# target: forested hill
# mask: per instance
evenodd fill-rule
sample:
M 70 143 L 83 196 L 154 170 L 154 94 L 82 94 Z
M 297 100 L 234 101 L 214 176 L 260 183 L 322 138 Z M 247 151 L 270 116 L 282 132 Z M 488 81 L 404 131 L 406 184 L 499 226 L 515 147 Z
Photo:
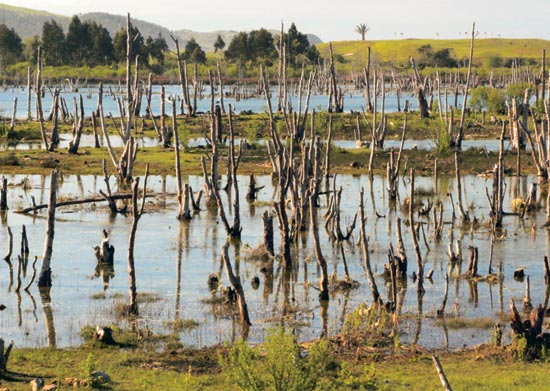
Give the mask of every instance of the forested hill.
M 62 26 L 66 32 L 72 17 L 37 10 L 0 4 L 0 23 L 6 24 L 9 28 L 13 28 L 23 40 L 34 35 L 41 35 L 43 22 L 54 20 Z M 196 32 L 189 30 L 180 30 L 172 32 L 168 29 L 162 26 L 152 23 L 132 18 L 132 22 L 138 29 L 145 38 L 149 36 L 156 38 L 159 34 L 164 38 L 171 49 L 175 46 L 170 38 L 171 33 L 179 39 L 180 43 L 180 47 L 184 47 L 186 42 L 193 37 L 205 51 L 212 51 L 214 48 L 214 42 L 219 34 L 226 43 L 229 43 L 233 36 L 238 33 L 234 31 Z M 115 33 L 126 25 L 126 16 L 109 14 L 100 12 L 95 12 L 77 15 L 82 21 L 91 20 L 103 25 L 113 37 Z M 311 44 L 316 44 L 322 42 L 319 38 L 312 34 L 308 34 L 308 38 Z

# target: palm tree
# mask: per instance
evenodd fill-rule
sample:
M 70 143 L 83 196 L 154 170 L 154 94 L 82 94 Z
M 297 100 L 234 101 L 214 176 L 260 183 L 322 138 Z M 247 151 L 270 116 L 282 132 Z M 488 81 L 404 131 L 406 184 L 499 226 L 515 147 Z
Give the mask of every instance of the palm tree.
M 367 24 L 363 23 L 359 24 L 355 27 L 355 32 L 356 32 L 361 35 L 361 40 L 364 42 L 366 33 L 370 30 L 370 28 Z

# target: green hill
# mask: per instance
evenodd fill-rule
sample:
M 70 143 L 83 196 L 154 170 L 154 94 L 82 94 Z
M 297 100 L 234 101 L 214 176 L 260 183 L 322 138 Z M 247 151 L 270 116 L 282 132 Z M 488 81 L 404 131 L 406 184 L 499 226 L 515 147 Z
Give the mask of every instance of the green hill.
M 469 57 L 470 39 L 443 40 L 429 39 L 405 39 L 403 40 L 355 41 L 341 41 L 332 43 L 334 54 L 342 57 L 347 62 L 355 66 L 364 66 L 367 61 L 367 48 L 371 46 L 371 60 L 377 63 L 387 63 L 397 65 L 407 64 L 410 56 L 418 56 L 417 48 L 430 44 L 435 51 L 448 48 L 457 60 Z M 543 49 L 547 49 L 550 56 L 550 41 L 538 39 L 479 38 L 475 40 L 474 63 L 485 64 L 489 58 L 498 56 L 504 59 L 519 58 L 540 60 Z M 329 50 L 329 43 L 316 45 L 323 56 L 328 56 Z

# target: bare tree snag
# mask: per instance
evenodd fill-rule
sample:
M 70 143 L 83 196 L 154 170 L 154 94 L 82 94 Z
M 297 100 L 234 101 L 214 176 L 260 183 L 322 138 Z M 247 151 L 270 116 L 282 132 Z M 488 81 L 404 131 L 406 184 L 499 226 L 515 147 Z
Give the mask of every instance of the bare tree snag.
M 184 61 L 183 64 L 181 59 L 178 39 L 171 35 L 171 38 L 174 42 L 176 46 L 176 51 L 178 67 L 178 71 L 179 79 L 182 90 L 183 100 L 186 110 L 186 115 L 190 116 L 195 114 L 195 109 L 191 105 L 189 94 L 187 75 L 187 66 Z
M 415 61 L 413 57 L 411 57 L 410 62 L 413 69 L 413 77 L 415 92 L 417 96 L 420 118 L 429 118 L 428 104 L 425 97 L 424 92 L 423 84 L 422 82 L 416 66 Z
M 264 226 L 263 233 L 264 243 L 270 255 L 274 256 L 274 247 L 273 238 L 274 240 L 273 231 L 273 217 L 269 215 L 269 211 L 265 211 L 262 214 L 263 228 Z
M 237 296 L 237 300 L 241 324 L 244 329 L 248 328 L 251 324 L 245 297 L 244 290 L 242 286 L 240 276 L 236 276 L 233 272 L 231 261 L 228 254 L 228 249 L 229 243 L 226 243 L 222 248 L 222 259 L 225 266 L 227 276 L 232 286 L 235 291 Z
M 467 101 L 468 97 L 471 78 L 471 72 L 473 60 L 474 49 L 475 35 L 476 35 L 475 28 L 475 21 L 472 26 L 471 41 L 471 45 L 470 49 L 468 69 L 466 82 L 463 100 L 461 116 L 458 131 L 455 137 L 453 138 L 452 143 L 454 146 L 460 149 L 462 144 L 463 136 L 463 132 L 464 120 L 467 107 Z
M 424 293 L 423 283 L 424 273 L 424 268 L 419 246 L 418 242 L 417 233 L 414 222 L 414 189 L 415 171 L 413 167 L 410 172 L 410 184 L 409 207 L 409 225 L 411 233 L 413 244 L 414 249 L 417 262 L 417 272 L 418 284 L 417 288 L 419 293 Z
M 192 217 L 190 210 L 189 199 L 189 187 L 186 183 L 185 191 L 184 191 L 182 183 L 181 169 L 179 136 L 178 134 L 176 110 L 176 102 L 173 98 L 172 103 L 173 131 L 175 146 L 174 144 L 175 158 L 175 166 L 177 186 L 177 196 L 179 208 L 177 219 L 180 220 L 190 220 Z
M 461 181 L 460 164 L 460 160 L 457 152 L 455 152 L 455 177 L 456 183 L 457 201 L 457 205 L 460 216 L 463 222 L 469 222 L 469 214 L 464 210 L 462 200 L 462 186 Z
M 4 176 L 2 176 L 2 181 L 0 189 L 0 211 L 4 211 L 8 210 L 7 201 L 7 191 L 8 187 L 7 182 L 7 178 Z
M 134 253 L 134 245 L 138 223 L 144 211 L 147 187 L 147 181 L 149 173 L 149 164 L 147 164 L 145 172 L 142 199 L 141 206 L 138 206 L 139 181 L 139 177 L 135 178 L 132 187 L 132 207 L 133 219 L 130 232 L 128 244 L 128 262 L 129 284 L 129 292 L 130 294 L 128 312 L 130 315 L 137 316 L 139 313 L 137 299 L 137 292 L 135 268 Z
M 55 221 L 56 203 L 57 180 L 58 170 L 52 170 L 51 175 L 49 201 L 47 215 L 47 225 L 43 256 L 42 265 L 38 280 L 38 287 L 52 287 L 51 273 L 52 275 L 51 266 L 51 259 L 53 250 L 54 230 Z
M 36 105 L 37 115 L 40 127 L 40 130 L 43 146 L 45 150 L 49 151 L 50 147 L 48 142 L 44 125 L 44 120 L 42 104 L 41 96 L 42 92 L 42 80 L 41 73 L 42 67 L 41 52 L 41 48 L 42 47 L 38 46 L 37 51 L 37 65 L 36 74 L 35 91 Z
M 319 297 L 321 301 L 329 300 L 328 278 L 327 263 L 322 253 L 320 243 L 318 225 L 315 218 L 315 208 L 309 208 L 310 216 L 310 222 L 313 235 L 314 243 L 315 254 L 317 259 L 318 264 L 321 270 L 321 279 L 319 283 L 320 291 Z M 310 195 L 310 204 L 313 202 L 312 198 Z
M 73 130 L 73 134 L 72 132 L 73 138 L 69 143 L 68 152 L 71 154 L 77 154 L 84 125 L 84 107 L 82 95 L 80 95 L 78 104 L 75 103 L 74 121 Z M 78 115 L 78 107 L 80 112 L 80 115 Z M 76 103 L 76 97 L 75 100 Z

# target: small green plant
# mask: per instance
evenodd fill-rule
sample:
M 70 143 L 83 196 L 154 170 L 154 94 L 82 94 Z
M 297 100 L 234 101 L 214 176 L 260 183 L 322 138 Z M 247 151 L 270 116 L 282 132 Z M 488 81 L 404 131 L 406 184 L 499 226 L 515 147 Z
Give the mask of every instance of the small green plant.
M 92 373 L 96 370 L 95 359 L 94 355 L 90 352 L 87 357 L 86 360 L 83 365 L 84 374 L 83 378 L 87 381 L 87 384 L 91 386 L 92 384 Z
M 328 342 L 322 341 L 312 344 L 307 355 L 303 354 L 293 335 L 280 328 L 269 333 L 263 345 L 261 354 L 247 345 L 246 341 L 240 341 L 231 346 L 227 355 L 220 355 L 219 359 L 222 370 L 226 375 L 228 382 L 238 386 L 241 390 L 250 391 L 274 390 L 279 391 L 312 391 L 317 388 L 319 381 L 331 359 L 328 353 Z

